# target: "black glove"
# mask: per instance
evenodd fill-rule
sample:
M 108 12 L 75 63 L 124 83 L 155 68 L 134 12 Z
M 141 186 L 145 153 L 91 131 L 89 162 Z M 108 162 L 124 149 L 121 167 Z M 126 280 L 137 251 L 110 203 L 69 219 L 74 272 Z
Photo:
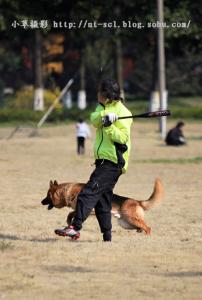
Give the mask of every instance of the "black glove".
M 102 122 L 104 127 L 108 127 L 111 126 L 112 122 L 109 120 L 109 116 L 107 115 L 102 118 Z
M 104 116 L 102 120 L 104 127 L 109 127 L 110 125 L 118 120 L 118 115 L 114 114 L 116 113 L 111 112 L 109 113 L 105 116 Z

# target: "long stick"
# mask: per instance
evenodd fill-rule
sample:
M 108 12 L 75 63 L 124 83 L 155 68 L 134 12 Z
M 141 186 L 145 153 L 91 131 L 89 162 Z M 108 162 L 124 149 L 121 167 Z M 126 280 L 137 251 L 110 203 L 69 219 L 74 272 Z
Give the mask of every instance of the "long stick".
M 58 102 L 59 104 L 59 102 L 70 87 L 73 84 L 75 77 L 73 78 L 71 78 L 63 89 L 60 94 L 55 100 L 44 115 L 38 123 L 37 126 L 37 128 L 40 128 L 46 120 L 55 107 Z
M 121 119 L 136 118 L 149 118 L 160 117 L 172 115 L 171 114 L 169 110 L 160 110 L 162 111 L 149 112 L 137 115 L 133 115 L 129 116 L 120 117 L 117 119 Z

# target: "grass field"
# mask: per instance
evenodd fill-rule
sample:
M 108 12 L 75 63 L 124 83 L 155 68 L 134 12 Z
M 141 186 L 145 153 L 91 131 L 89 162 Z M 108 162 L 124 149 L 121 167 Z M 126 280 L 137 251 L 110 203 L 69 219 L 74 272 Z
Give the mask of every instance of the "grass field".
M 88 140 L 86 155 L 82 157 L 76 157 L 75 148 L 74 125 L 41 128 L 40 137 L 32 138 L 17 135 L 9 140 L 4 139 L 11 133 L 11 128 L 0 128 L 0 166 L 1 174 L 0 197 L 1 204 L 0 221 L 0 299 L 12 300 L 21 299 L 45 299 L 49 300 L 62 299 L 124 299 L 148 300 L 155 299 L 177 299 L 198 300 L 202 299 L 202 217 L 202 193 L 201 189 L 202 167 L 202 123 L 186 123 L 185 132 L 189 145 L 179 148 L 166 147 L 159 137 L 156 122 L 137 122 L 133 125 L 131 158 L 128 173 L 122 176 L 117 184 L 115 191 L 122 195 L 128 195 L 138 199 L 147 199 L 151 193 L 155 177 L 160 177 L 165 187 L 165 196 L 161 205 L 146 213 L 146 221 L 152 229 L 152 237 L 119 228 L 114 218 L 113 221 L 113 243 L 103 243 L 96 219 L 92 215 L 85 223 L 79 241 L 75 242 L 54 235 L 54 229 L 65 224 L 67 209 L 49 211 L 39 203 L 45 196 L 51 179 L 56 179 L 60 182 L 73 181 L 86 182 L 93 169 L 92 140 Z M 169 123 L 169 127 L 175 124 Z

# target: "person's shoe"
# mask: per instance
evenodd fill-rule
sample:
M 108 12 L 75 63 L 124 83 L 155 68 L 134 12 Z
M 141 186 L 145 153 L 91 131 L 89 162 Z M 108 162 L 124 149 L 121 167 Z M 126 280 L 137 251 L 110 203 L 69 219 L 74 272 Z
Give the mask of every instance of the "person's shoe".
M 71 238 L 72 240 L 76 240 L 79 239 L 80 235 L 80 232 L 74 229 L 74 226 L 70 225 L 72 226 L 65 227 L 60 229 L 56 229 L 55 231 L 55 235 L 56 234 L 60 236 L 65 236 L 63 237 L 67 236 Z

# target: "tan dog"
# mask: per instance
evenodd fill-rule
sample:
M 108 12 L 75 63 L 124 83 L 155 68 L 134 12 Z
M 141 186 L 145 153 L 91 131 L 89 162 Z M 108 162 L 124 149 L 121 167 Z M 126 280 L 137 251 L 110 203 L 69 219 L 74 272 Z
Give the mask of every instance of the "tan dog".
M 147 226 L 144 220 L 144 211 L 149 209 L 162 200 L 163 192 L 163 186 L 160 180 L 156 178 L 153 192 L 147 201 L 141 201 L 126 197 L 113 194 L 112 201 L 112 214 L 118 218 L 118 224 L 122 227 L 126 229 L 135 229 L 140 233 L 143 229 L 148 236 L 151 232 L 151 228 Z M 50 186 L 46 198 L 40 202 L 44 205 L 48 205 L 48 209 L 52 209 L 54 207 L 58 208 L 62 208 L 66 206 L 72 208 L 74 212 L 70 212 L 67 218 L 68 225 L 70 225 L 75 213 L 77 198 L 79 193 L 85 185 L 84 183 L 66 183 L 58 184 L 56 180 L 55 182 L 50 181 Z

